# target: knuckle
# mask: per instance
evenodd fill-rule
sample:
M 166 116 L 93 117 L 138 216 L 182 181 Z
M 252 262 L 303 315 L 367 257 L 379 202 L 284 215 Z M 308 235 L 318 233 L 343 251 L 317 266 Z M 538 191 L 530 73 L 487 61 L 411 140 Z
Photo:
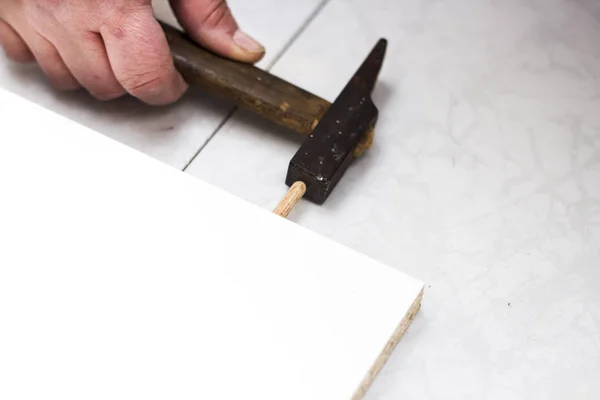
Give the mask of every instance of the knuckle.
M 45 0 L 43 1 L 24 1 L 24 10 L 27 15 L 50 15 L 58 11 L 63 7 L 65 2 L 60 0 Z
M 38 25 L 56 13 L 61 5 L 59 0 L 46 0 L 44 1 L 28 1 L 24 3 L 23 14 L 26 20 L 29 24 L 33 24 Z
M 122 82 L 123 86 L 127 88 L 129 92 L 135 96 L 142 95 L 149 93 L 157 92 L 161 90 L 167 82 L 166 78 L 155 72 L 138 72 L 136 73 L 130 74 L 124 78 Z
M 221 25 L 224 20 L 230 16 L 230 11 L 225 0 L 213 0 L 207 3 L 206 10 L 207 10 L 202 22 L 202 26 L 207 29 L 213 29 Z
M 69 2 L 62 0 L 46 0 L 42 1 L 26 1 L 23 10 L 23 16 L 25 20 L 30 26 L 35 27 L 35 30 L 47 36 L 55 36 L 59 31 L 65 30 L 70 32 L 76 30 L 85 30 L 86 25 L 90 25 L 93 21 L 83 8 L 74 8 Z

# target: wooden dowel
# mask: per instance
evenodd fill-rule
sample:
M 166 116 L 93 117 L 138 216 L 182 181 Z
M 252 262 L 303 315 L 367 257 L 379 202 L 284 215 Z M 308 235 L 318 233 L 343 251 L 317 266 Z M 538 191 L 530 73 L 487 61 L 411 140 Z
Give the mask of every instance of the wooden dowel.
M 295 205 L 299 202 L 306 192 L 306 185 L 302 182 L 295 182 L 290 188 L 287 193 L 274 210 L 273 212 L 278 215 L 284 218 L 287 218 L 293 209 Z

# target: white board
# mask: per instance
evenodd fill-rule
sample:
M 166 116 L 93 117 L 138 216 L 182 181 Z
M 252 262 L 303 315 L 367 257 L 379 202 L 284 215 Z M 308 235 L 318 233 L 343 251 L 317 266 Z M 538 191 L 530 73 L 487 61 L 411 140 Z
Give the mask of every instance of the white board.
M 0 182 L 3 190 L 0 199 L 0 400 L 56 399 L 65 400 L 98 399 L 201 399 L 326 400 L 360 398 L 381 355 L 392 337 L 399 338 L 419 307 L 423 283 L 228 194 L 171 167 L 7 92 L 0 91 Z

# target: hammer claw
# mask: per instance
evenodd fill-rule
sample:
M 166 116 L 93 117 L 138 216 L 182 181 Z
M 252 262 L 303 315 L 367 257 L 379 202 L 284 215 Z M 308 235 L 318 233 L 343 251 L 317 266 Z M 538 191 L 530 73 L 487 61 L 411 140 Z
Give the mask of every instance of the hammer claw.
M 387 40 L 382 38 L 378 42 L 374 47 L 363 63 L 356 72 L 353 79 L 354 84 L 361 87 L 361 89 L 368 93 L 372 92 L 376 84 L 380 72 L 382 68 L 387 48 Z

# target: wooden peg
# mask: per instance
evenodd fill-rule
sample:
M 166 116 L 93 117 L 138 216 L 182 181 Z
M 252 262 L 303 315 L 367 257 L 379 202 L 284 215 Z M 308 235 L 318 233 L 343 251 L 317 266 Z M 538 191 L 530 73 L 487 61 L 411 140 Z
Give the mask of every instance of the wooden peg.
M 287 193 L 276 207 L 273 212 L 278 215 L 284 218 L 287 218 L 293 209 L 296 204 L 300 201 L 306 192 L 307 187 L 305 183 L 298 181 L 292 185 Z

